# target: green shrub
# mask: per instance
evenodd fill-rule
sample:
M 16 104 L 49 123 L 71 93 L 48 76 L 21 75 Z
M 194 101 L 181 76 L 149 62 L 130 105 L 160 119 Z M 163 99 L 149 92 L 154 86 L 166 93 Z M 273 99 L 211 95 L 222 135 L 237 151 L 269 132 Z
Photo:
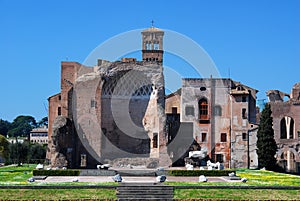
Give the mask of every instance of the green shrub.
M 209 176 L 228 176 L 230 172 L 231 174 L 232 172 L 236 173 L 235 170 L 169 170 L 168 173 L 168 175 L 173 176 L 198 176 L 202 175 Z
M 33 170 L 33 176 L 79 176 L 80 172 L 80 170 L 77 170 L 71 169 L 69 170 Z

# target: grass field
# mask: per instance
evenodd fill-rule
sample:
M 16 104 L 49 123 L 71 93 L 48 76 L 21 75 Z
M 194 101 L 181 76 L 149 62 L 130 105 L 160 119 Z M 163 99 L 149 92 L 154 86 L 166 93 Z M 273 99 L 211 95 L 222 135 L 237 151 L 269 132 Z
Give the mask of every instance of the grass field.
M 250 200 L 300 200 L 300 190 L 274 190 L 266 189 L 262 190 L 240 189 L 175 189 L 174 194 L 174 198 L 179 199 L 205 199 Z M 35 200 L 66 200 L 70 199 L 74 200 L 79 199 L 105 199 L 116 200 L 116 191 L 113 189 L 38 189 L 34 190 L 20 189 L 0 189 L 0 200 Z M 291 175 L 258 170 L 240 169 L 236 171 L 238 176 L 247 178 L 249 180 L 245 183 L 235 182 L 209 182 L 205 183 L 191 182 L 166 182 L 167 185 L 181 186 L 183 185 L 196 186 L 203 185 L 207 186 L 211 185 L 218 186 L 300 186 L 300 176 Z M 22 167 L 0 167 L 0 185 L 4 186 L 11 185 L 40 185 L 42 184 L 37 182 L 31 183 L 27 182 L 28 178 L 32 177 L 32 170 L 36 165 L 26 165 Z M 63 186 L 82 185 L 117 185 L 116 183 L 110 182 L 104 183 L 64 182 L 62 183 L 57 183 L 45 184 L 48 185 L 59 185 Z
M 300 192 L 296 190 L 268 190 L 264 189 L 262 190 L 254 189 L 256 190 L 250 189 L 176 189 L 174 192 L 174 198 L 177 199 L 198 199 L 196 198 L 206 199 L 239 200 L 300 200 Z
M 238 169 L 237 168 L 236 173 L 236 174 L 242 178 L 247 178 L 247 182 L 246 183 L 236 182 L 209 182 L 205 183 L 191 182 L 168 182 L 169 185 L 182 186 L 182 185 L 193 186 L 197 186 L 201 185 L 208 186 L 300 186 L 300 176 L 287 174 L 279 173 L 268 171 L 260 170 Z
M 0 200 L 66 200 L 89 199 L 108 199 L 115 200 L 117 199 L 116 195 L 116 191 L 113 189 L 0 189 Z

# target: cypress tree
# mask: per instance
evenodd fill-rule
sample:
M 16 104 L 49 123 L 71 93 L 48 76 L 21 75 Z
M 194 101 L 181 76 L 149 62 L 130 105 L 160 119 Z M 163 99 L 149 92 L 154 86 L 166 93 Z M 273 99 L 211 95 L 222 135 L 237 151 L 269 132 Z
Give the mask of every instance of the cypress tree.
M 272 113 L 270 104 L 266 104 L 266 105 L 261 115 L 260 122 L 257 135 L 257 147 L 258 163 L 260 168 L 264 167 L 268 170 L 275 170 L 276 168 L 276 160 L 275 155 L 277 150 L 277 146 L 274 137 L 273 123 L 273 119 L 271 115 Z

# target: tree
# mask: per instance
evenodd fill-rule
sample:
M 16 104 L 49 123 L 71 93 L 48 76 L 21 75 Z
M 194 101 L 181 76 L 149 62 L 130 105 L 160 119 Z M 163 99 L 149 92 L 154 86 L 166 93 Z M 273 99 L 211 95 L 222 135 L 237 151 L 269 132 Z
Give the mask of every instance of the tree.
M 272 113 L 270 104 L 267 104 L 262 112 L 260 119 L 260 122 L 257 135 L 257 151 L 259 167 L 261 168 L 264 167 L 268 170 L 275 170 L 276 168 L 276 160 L 275 155 L 277 150 L 277 146 L 274 137 L 273 123 L 273 119 L 271 115 Z
M 13 143 L 9 144 L 9 161 L 8 159 L 7 163 L 15 163 L 20 165 L 20 163 L 44 163 L 41 161 L 44 161 L 46 156 L 46 146 L 45 146 L 38 144 L 30 144 L 30 142 L 26 141 L 22 142 L 24 143 L 17 142 L 19 143 Z
M 46 157 L 46 146 L 44 146 L 40 144 L 31 144 L 30 147 L 29 152 L 29 156 L 28 156 L 31 163 L 33 162 L 34 163 L 41 162 L 39 161 L 44 161 Z
M 37 123 L 37 127 L 41 127 L 45 126 L 48 127 L 48 117 L 45 117 L 43 118 L 39 121 Z
M 28 160 L 29 147 L 29 143 L 27 142 L 22 142 L 24 143 L 17 142 L 19 143 L 13 143 L 9 144 L 9 163 L 14 163 L 20 165 L 22 163 L 26 163 Z
M 0 134 L 4 135 L 5 137 L 7 134 L 7 133 L 9 130 L 11 126 L 11 123 L 5 120 L 0 119 Z
M 36 120 L 31 116 L 25 116 L 21 115 L 14 119 L 14 120 L 11 125 L 11 129 L 8 131 L 8 135 L 11 137 L 16 137 L 20 136 L 27 137 L 32 129 L 36 127 Z
M 9 143 L 8 141 L 4 136 L 0 135 L 0 157 L 2 157 L 5 161 L 8 160 L 9 154 Z

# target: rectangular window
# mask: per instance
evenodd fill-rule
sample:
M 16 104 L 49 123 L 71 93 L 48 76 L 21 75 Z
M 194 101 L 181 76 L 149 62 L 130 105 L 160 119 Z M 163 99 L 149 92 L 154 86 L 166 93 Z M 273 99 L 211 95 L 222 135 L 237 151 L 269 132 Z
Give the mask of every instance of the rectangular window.
M 245 141 L 249 140 L 248 139 L 247 133 L 242 133 L 242 139 Z
M 177 107 L 172 107 L 172 114 L 177 114 Z
M 206 142 L 207 140 L 207 133 L 202 133 L 202 139 L 201 140 L 202 142 Z
M 221 133 L 221 142 L 227 142 L 227 134 L 225 133 Z
M 61 107 L 58 107 L 58 114 L 60 117 L 61 113 Z
M 199 103 L 199 119 L 202 120 L 208 120 L 208 102 L 205 100 L 200 100 Z
M 82 167 L 86 167 L 86 154 L 81 154 L 81 159 L 80 163 L 81 165 L 80 166 Z
M 224 163 L 222 162 L 224 162 L 223 158 L 223 154 L 216 154 L 216 162 Z
M 242 97 L 242 102 L 247 102 L 247 97 L 245 96 Z
M 247 119 L 246 109 L 244 107 L 242 110 L 242 117 L 243 119 Z
M 158 133 L 153 133 L 153 148 L 157 148 L 158 146 Z

